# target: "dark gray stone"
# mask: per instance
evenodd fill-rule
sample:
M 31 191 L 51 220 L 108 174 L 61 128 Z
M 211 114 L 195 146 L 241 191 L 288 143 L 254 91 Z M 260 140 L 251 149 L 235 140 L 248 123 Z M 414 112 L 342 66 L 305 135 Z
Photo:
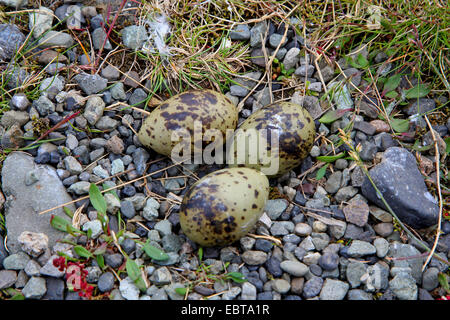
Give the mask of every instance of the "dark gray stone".
M 337 268 L 339 264 L 339 258 L 338 254 L 331 252 L 326 252 L 324 253 L 323 253 L 318 262 L 320 267 L 324 268 L 323 269 L 328 271 L 333 270 Z
M 246 24 L 239 24 L 230 32 L 230 36 L 231 40 L 237 40 L 242 41 L 249 40 L 250 38 L 250 29 L 248 25 Z
M 64 300 L 64 293 L 65 285 L 64 280 L 52 278 L 46 278 L 46 281 L 47 291 L 44 297 L 42 298 L 45 300 Z
M 16 53 L 25 40 L 26 37 L 24 35 L 16 25 L 10 24 L 0 24 L 0 60 L 6 61 L 11 59 Z
M 78 84 L 83 91 L 88 95 L 92 95 L 93 94 L 98 93 L 103 90 L 107 87 L 107 79 L 100 77 L 102 76 L 96 75 L 92 75 L 85 73 L 80 73 L 74 77 L 74 79 Z
M 97 283 L 99 291 L 102 292 L 106 292 L 110 291 L 114 288 L 115 278 L 112 272 L 104 272 L 99 278 Z
M 391 208 L 398 216 L 401 221 L 414 228 L 424 228 L 429 227 L 437 223 L 439 209 L 436 201 L 428 191 L 423 178 L 416 164 L 415 158 L 408 150 L 397 147 L 393 147 L 386 150 L 382 162 L 370 170 L 369 173 L 377 187 Z M 362 192 L 365 197 L 380 207 L 386 209 L 386 208 L 366 176 L 362 186 Z
M 314 276 L 304 283 L 303 289 L 302 296 L 306 299 L 312 298 L 318 295 L 322 289 L 323 284 L 324 280 L 322 278 L 315 276 Z
M 134 217 L 136 213 L 135 210 L 134 206 L 132 202 L 128 200 L 124 200 L 126 201 L 121 201 L 121 206 L 120 210 L 123 215 L 127 218 L 130 219 Z
M 123 262 L 123 259 L 122 254 L 118 253 L 113 254 L 105 255 L 105 264 L 112 267 L 113 268 L 117 268 L 121 266 Z
M 354 129 L 358 130 L 370 136 L 374 135 L 376 131 L 376 128 L 371 124 L 367 122 L 363 121 L 355 121 L 354 124 Z
M 17 279 L 17 272 L 13 270 L 0 270 L 0 290 L 8 288 L 12 286 L 13 286 Z
M 416 114 L 421 114 L 426 113 L 434 109 L 435 109 L 436 105 L 435 101 L 432 99 L 425 98 L 421 98 L 417 100 L 413 98 L 413 103 L 406 110 L 406 114 L 410 116 Z

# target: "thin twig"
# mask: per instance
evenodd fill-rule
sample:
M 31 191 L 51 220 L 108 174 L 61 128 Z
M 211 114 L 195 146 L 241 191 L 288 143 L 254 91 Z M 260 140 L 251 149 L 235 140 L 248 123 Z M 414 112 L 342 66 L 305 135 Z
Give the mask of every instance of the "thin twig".
M 439 201 L 439 209 L 438 222 L 436 232 L 436 237 L 432 248 L 422 268 L 422 273 L 430 261 L 436 249 L 439 239 L 441 231 L 441 220 L 443 204 L 441 189 L 440 184 L 440 155 L 439 151 L 438 144 L 435 134 L 427 115 L 423 115 L 430 129 L 434 145 L 435 151 L 436 180 L 436 184 L 438 193 Z

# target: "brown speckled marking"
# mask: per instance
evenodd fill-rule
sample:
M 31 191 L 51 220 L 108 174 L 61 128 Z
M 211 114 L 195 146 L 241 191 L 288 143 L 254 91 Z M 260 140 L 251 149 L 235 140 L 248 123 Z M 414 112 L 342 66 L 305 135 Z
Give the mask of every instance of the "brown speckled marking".
M 278 156 L 280 161 L 279 171 L 275 176 L 279 176 L 299 165 L 302 161 L 309 153 L 314 141 L 315 133 L 315 126 L 313 121 L 307 110 L 298 105 L 288 102 L 280 102 L 262 108 L 253 114 L 242 123 L 239 129 L 245 130 L 249 129 L 266 130 L 267 134 L 266 139 L 268 142 L 267 150 L 271 151 L 270 145 L 271 137 L 274 133 L 278 134 L 280 147 Z M 253 168 L 259 169 L 261 165 L 250 164 L 246 165 Z M 272 151 L 272 157 L 277 156 L 276 152 Z M 262 162 L 268 159 L 258 159 Z M 238 163 L 238 167 L 244 166 Z
M 172 97 L 166 101 L 157 108 L 144 120 L 138 135 L 140 142 L 145 146 L 150 147 L 159 153 L 167 156 L 171 156 L 171 151 L 174 145 L 171 140 L 172 132 L 180 129 L 184 129 L 191 133 L 191 137 L 194 137 L 193 130 L 195 121 L 199 121 L 203 125 L 202 130 L 203 134 L 207 129 L 218 129 L 224 136 L 227 129 L 235 129 L 237 124 L 238 114 L 236 107 L 222 94 L 211 90 L 191 90 Z M 148 134 L 148 129 L 150 122 L 155 126 L 150 130 L 158 133 L 153 136 Z M 202 142 L 204 148 L 211 142 Z M 191 145 L 194 146 L 194 139 L 191 139 Z

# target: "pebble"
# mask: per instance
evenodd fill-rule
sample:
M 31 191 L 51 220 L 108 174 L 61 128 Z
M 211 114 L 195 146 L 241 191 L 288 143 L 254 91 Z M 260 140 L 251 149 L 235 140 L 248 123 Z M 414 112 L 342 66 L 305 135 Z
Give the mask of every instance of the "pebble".
M 272 281 L 272 289 L 281 294 L 286 294 L 291 289 L 291 285 L 287 280 L 283 279 L 276 279 Z
M 333 270 L 337 268 L 339 264 L 339 255 L 333 252 L 324 252 L 321 256 L 318 261 L 319 266 L 325 270 L 329 271 Z
M 268 256 L 266 252 L 253 250 L 248 250 L 250 251 L 245 251 L 241 256 L 242 260 L 247 264 L 252 266 L 256 265 L 260 265 L 266 262 L 268 258 Z
M 99 50 L 102 48 L 105 50 L 111 50 L 112 48 L 111 42 L 107 38 L 107 34 L 104 29 L 103 27 L 100 27 L 95 29 L 92 33 L 92 41 L 94 48 L 94 49 Z M 102 71 L 102 77 L 103 75 L 103 69 Z
M 100 220 L 95 219 L 95 220 L 87 222 L 82 226 L 82 230 L 88 232 L 86 231 L 91 230 L 91 237 L 94 239 L 98 238 L 100 235 L 101 234 L 103 233 L 102 224 Z
M 272 220 L 277 220 L 280 216 L 286 209 L 288 205 L 287 201 L 283 199 L 277 199 L 273 200 L 268 200 L 266 203 L 264 210 L 267 214 Z
M 46 278 L 46 284 L 47 290 L 45 296 L 42 298 L 45 300 L 64 300 L 64 295 L 65 283 L 63 279 Z
M 172 232 L 172 225 L 169 220 L 161 220 L 155 224 L 154 229 L 158 231 L 162 236 L 170 235 Z
M 302 65 L 296 69 L 294 73 L 296 76 L 303 77 L 312 77 L 315 71 L 315 67 L 311 65 Z M 320 86 L 320 91 L 321 89 L 321 84 Z M 309 87 L 308 87 L 309 89 L 311 88 Z
M 361 227 L 365 226 L 368 220 L 369 212 L 369 207 L 366 202 L 359 200 L 352 200 L 348 205 L 344 207 L 343 211 L 347 222 L 354 224 Z
M 372 296 L 368 293 L 363 290 L 359 289 L 352 289 L 348 291 L 347 295 L 347 299 L 350 300 L 373 300 Z
M 373 226 L 374 231 L 379 235 L 382 237 L 386 237 L 390 236 L 393 232 L 394 231 L 394 227 L 392 223 L 385 223 L 381 222 L 383 223 L 379 223 Z
M 29 261 L 24 269 L 24 271 L 26 274 L 26 275 L 30 277 L 35 276 L 39 276 L 41 267 L 38 262 L 37 262 L 34 260 L 29 260 Z
M 353 240 L 351 244 L 348 249 L 347 254 L 351 257 L 360 257 L 368 255 L 371 255 L 376 253 L 376 248 L 371 244 L 365 241 L 357 240 Z
M 80 73 L 74 77 L 74 79 L 78 84 L 79 86 L 87 96 L 97 93 L 98 93 L 103 90 L 107 87 L 107 79 L 100 77 L 102 76 L 96 75 L 92 75 L 85 73 Z
M 0 270 L 0 290 L 8 288 L 12 286 L 13 286 L 17 279 L 17 272 L 12 270 Z
M 340 188 L 338 192 L 335 194 L 335 198 L 338 203 L 345 202 L 347 201 L 358 193 L 358 189 L 355 188 L 351 186 L 347 186 L 347 187 Z
M 132 280 L 128 277 L 126 277 L 126 278 L 120 281 L 120 283 L 119 288 L 121 296 L 127 300 L 138 300 L 140 291 L 136 285 L 135 285 L 133 280 Z
M 46 280 L 44 278 L 38 277 L 31 277 L 30 279 L 22 290 L 22 293 L 26 299 L 39 299 L 43 297 L 47 290 L 46 284 Z
M 121 266 L 123 262 L 123 258 L 122 254 L 118 253 L 114 253 L 116 254 L 110 254 L 104 255 L 104 258 L 105 264 L 115 269 Z
M 135 50 L 141 48 L 142 46 L 148 38 L 147 32 L 145 26 L 141 26 L 134 25 L 130 26 L 129 26 L 122 29 L 122 40 L 124 45 L 129 48 L 133 50 Z
M 136 212 L 134 206 L 132 202 L 128 200 L 124 200 L 126 201 L 121 201 L 120 206 L 120 210 L 123 215 L 127 218 L 129 219 L 133 218 L 136 214 Z
M 439 273 L 439 269 L 435 267 L 431 267 L 426 270 L 425 271 L 422 276 L 422 288 L 428 291 L 432 291 L 433 290 L 439 286 L 439 281 L 438 277 Z
M 312 229 L 310 225 L 306 223 L 299 223 L 295 225 L 294 232 L 297 235 L 302 237 L 306 237 L 308 236 L 312 233 Z
M 293 276 L 299 277 L 303 277 L 304 276 L 308 273 L 309 269 L 307 265 L 297 261 L 287 260 L 280 263 L 280 268 L 284 271 L 288 273 Z
M 334 194 L 338 191 L 341 186 L 342 182 L 342 172 L 340 171 L 336 171 L 330 175 L 325 185 L 325 189 L 328 193 L 333 194 Z
M 97 284 L 99 291 L 102 292 L 102 293 L 111 291 L 114 287 L 115 279 L 115 275 L 110 272 L 104 272 L 99 278 Z
M 409 273 L 401 272 L 396 275 L 389 283 L 389 287 L 392 291 L 395 296 L 400 300 L 417 300 L 418 292 L 418 288 L 415 280 Z
M 389 248 L 389 243 L 386 239 L 378 237 L 374 240 L 373 245 L 374 245 L 376 249 L 376 253 L 379 258 L 384 258 L 388 252 Z
M 299 57 L 300 51 L 300 49 L 295 47 L 288 50 L 283 60 L 283 63 L 285 70 L 288 70 L 292 68 L 295 68 L 296 64 L 300 61 L 300 55 Z
M 256 300 L 257 298 L 257 291 L 256 287 L 252 284 L 248 282 L 244 282 L 242 285 L 241 292 L 241 299 L 244 300 Z
M 48 243 L 49 239 L 45 234 L 27 231 L 23 231 L 18 238 L 18 242 L 21 244 L 21 249 L 29 255 L 36 258 L 46 251 L 48 248 Z
M 339 280 L 331 279 L 327 278 L 329 279 L 326 279 L 323 285 L 322 289 L 320 293 L 320 299 L 323 300 L 343 300 L 347 293 L 349 288 L 349 284 L 345 282 Z
M 22 252 L 17 252 L 19 253 L 12 254 L 3 259 L 3 265 L 4 269 L 9 270 L 23 270 L 26 266 L 30 259 L 30 258 L 26 253 Z
M 282 270 L 280 266 L 280 260 L 272 256 L 268 259 L 267 260 L 265 264 L 267 271 L 275 277 L 281 277 L 282 273 L 283 274 Z
M 359 286 L 361 283 L 361 277 L 367 272 L 367 268 L 365 264 L 361 262 L 357 261 L 353 261 L 349 263 L 348 264 L 345 271 L 346 278 L 349 283 L 350 283 L 351 287 L 351 288 L 355 288 Z
M 302 294 L 305 299 L 309 299 L 318 296 L 322 289 L 323 284 L 324 280 L 321 277 L 313 276 L 311 278 L 304 283 Z
M 246 24 L 239 24 L 231 30 L 230 35 L 231 40 L 245 41 L 249 40 L 251 35 L 249 26 Z
M 250 46 L 253 47 L 257 47 L 261 45 L 261 42 L 264 37 L 265 34 L 267 29 L 267 23 L 264 21 L 255 24 L 250 30 Z

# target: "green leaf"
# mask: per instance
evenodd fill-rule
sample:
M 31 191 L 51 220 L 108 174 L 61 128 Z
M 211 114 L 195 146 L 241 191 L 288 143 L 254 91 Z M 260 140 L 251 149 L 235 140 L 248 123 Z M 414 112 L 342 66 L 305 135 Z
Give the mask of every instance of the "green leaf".
M 198 254 L 199 262 L 201 262 L 203 258 L 203 247 L 200 247 L 198 250 Z
M 226 274 L 226 277 L 232 280 L 237 283 L 242 283 L 247 281 L 247 280 L 243 274 L 239 272 L 230 272 Z
M 444 137 L 444 140 L 446 144 L 446 154 L 450 154 L 450 137 L 446 137 L 445 139 Z
M 396 98 L 396 96 L 397 98 L 399 94 L 395 91 L 389 91 L 391 92 L 387 92 L 385 95 L 385 97 L 392 99 Z
M 360 52 L 357 56 L 356 60 L 360 67 L 365 68 L 369 66 L 369 62 Z
M 420 84 L 410 89 L 405 92 L 405 98 L 408 99 L 415 99 L 425 97 L 431 90 L 426 85 L 422 84 L 420 86 Z
M 23 294 L 17 293 L 19 294 L 16 294 L 9 299 L 7 300 L 25 300 L 25 298 Z
M 187 291 L 187 288 L 175 288 L 175 292 L 180 295 L 183 296 L 185 296 Z
M 423 152 L 428 150 L 432 148 L 433 146 L 434 145 L 429 145 L 421 147 L 418 145 L 420 145 L 420 141 L 418 140 L 416 140 L 414 144 L 411 148 L 411 149 L 419 152 Z
M 102 254 L 98 254 L 97 256 L 96 254 L 96 260 L 99 267 L 103 270 L 104 270 L 106 266 L 105 267 L 104 258 Z
M 55 229 L 61 231 L 66 232 L 67 230 L 67 226 L 69 223 L 70 222 L 58 216 L 52 215 L 50 221 L 51 226 Z
M 50 221 L 51 226 L 55 229 L 60 231 L 65 232 L 72 234 L 83 234 L 85 233 L 75 228 L 71 225 L 71 222 L 63 218 L 58 216 L 52 215 Z
M 137 286 L 141 291 L 145 291 L 146 289 L 145 283 L 141 276 L 140 268 L 139 267 L 134 260 L 130 259 L 127 259 L 126 264 L 126 270 L 129 277 L 134 281 Z
M 326 170 L 329 165 L 329 163 L 327 163 L 327 164 L 323 166 L 317 171 L 316 176 L 316 180 L 320 180 L 321 179 L 325 176 Z
M 438 277 L 439 282 L 444 290 L 446 290 L 447 293 L 450 293 L 450 289 L 449 284 L 447 278 L 447 277 L 444 273 L 440 273 L 439 272 Z
M 89 195 L 91 203 L 96 210 L 101 213 L 106 214 L 107 207 L 106 202 L 98 187 L 93 183 L 91 183 L 89 190 Z
M 85 248 L 79 245 L 73 248 L 76 253 L 81 257 L 86 258 L 92 258 L 93 256 L 93 254 Z
M 169 257 L 165 252 L 149 244 L 149 242 L 146 242 L 143 248 L 145 253 L 151 258 L 158 261 L 167 260 Z
M 343 116 L 346 112 L 354 110 L 350 108 L 349 109 L 345 109 L 331 110 L 325 113 L 318 121 L 325 124 L 331 123 L 337 120 Z
M 409 120 L 393 118 L 391 118 L 391 124 L 393 129 L 398 133 L 400 133 L 407 132 L 409 128 Z
M 73 218 L 73 212 L 68 208 L 64 206 L 63 209 L 65 213 L 68 217 Z
M 338 154 L 333 156 L 320 156 L 316 157 L 316 160 L 324 162 L 331 163 L 345 156 L 345 152 L 342 152 Z
M 383 91 L 388 92 L 395 90 L 397 88 L 401 81 L 401 76 L 400 74 L 396 74 L 388 79 L 384 84 Z
M 88 229 L 87 232 L 87 238 L 90 239 L 92 238 L 92 229 Z

